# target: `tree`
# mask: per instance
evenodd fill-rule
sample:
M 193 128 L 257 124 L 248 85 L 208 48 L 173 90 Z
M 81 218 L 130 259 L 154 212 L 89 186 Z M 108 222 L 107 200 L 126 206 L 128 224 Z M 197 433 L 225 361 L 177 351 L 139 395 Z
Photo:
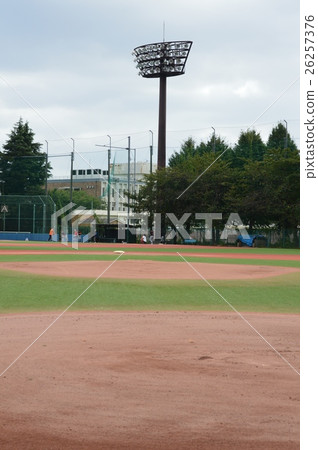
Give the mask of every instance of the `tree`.
M 266 165 L 266 180 L 270 194 L 270 199 L 271 203 L 270 207 L 274 222 L 278 228 L 294 229 L 294 236 L 297 236 L 297 228 L 300 223 L 300 159 L 298 150 L 287 149 L 283 152 L 279 149 L 269 149 L 264 158 L 264 162 Z
M 267 149 L 283 149 L 288 148 L 296 152 L 297 148 L 297 147 L 295 143 L 286 130 L 285 126 L 281 123 L 280 123 L 275 127 L 273 128 L 271 133 L 268 138 L 267 145 L 266 143 Z
M 220 155 L 218 154 L 224 153 L 224 158 L 226 158 L 228 153 L 229 155 L 231 152 L 227 152 L 227 150 L 232 150 L 230 146 L 226 143 L 224 139 L 219 136 L 215 136 L 215 141 L 213 135 L 206 143 L 202 142 L 198 145 L 196 149 L 199 154 L 199 155 L 203 155 L 207 153 L 214 153 Z
M 191 139 L 185 142 L 179 154 L 175 155 L 171 166 L 145 177 L 146 181 L 138 195 L 134 197 L 135 203 L 134 209 L 139 212 L 149 212 L 152 220 L 154 211 L 163 215 L 171 211 L 180 219 L 184 213 L 191 213 L 191 218 L 186 222 L 186 226 L 199 225 L 194 219 L 194 213 L 222 213 L 224 219 L 213 222 L 213 232 L 217 243 L 217 233 L 224 225 L 231 212 L 238 213 L 244 225 L 249 225 L 249 233 L 259 228 L 273 225 L 280 229 L 292 229 L 294 237 L 297 237 L 297 228 L 299 224 L 299 151 L 294 148 L 266 148 L 259 134 L 254 131 L 242 132 L 234 151 L 228 151 L 220 158 L 223 148 L 217 148 L 215 154 L 212 146 L 213 142 L 201 143 L 197 148 Z
M 182 144 L 180 152 L 175 152 L 170 158 L 168 163 L 169 167 L 174 167 L 191 157 L 194 156 L 195 152 L 196 152 L 195 141 L 190 137 Z
M 40 151 L 41 144 L 34 142 L 34 133 L 29 127 L 28 122 L 23 123 L 22 118 L 15 124 L 7 142 L 3 147 L 4 151 L 0 153 L 0 174 L 1 180 L 4 185 L 2 193 L 8 195 L 34 195 L 43 194 L 46 177 L 50 176 L 51 165 L 46 164 L 46 154 Z
M 90 195 L 84 191 L 73 191 L 73 202 L 78 206 L 82 206 L 88 209 L 104 209 L 105 205 L 104 201 L 99 198 L 94 197 Z M 70 203 L 70 195 L 69 191 L 63 190 L 55 189 L 51 191 L 50 190 L 49 194 L 53 200 L 56 205 L 57 210 L 61 209 L 69 203 Z
M 249 231 L 251 234 L 256 227 L 273 224 L 273 213 L 270 206 L 272 197 L 271 187 L 267 180 L 267 168 L 264 161 L 258 161 L 248 160 L 242 168 L 238 167 L 232 169 L 232 182 L 226 196 L 228 202 L 231 206 L 231 211 L 238 213 L 243 223 L 249 227 Z
M 254 130 L 249 130 L 245 132 L 241 132 L 239 139 L 234 149 L 234 153 L 232 159 L 232 163 L 234 167 L 243 167 L 247 161 L 260 161 L 263 159 L 266 147 L 259 133 Z
M 195 213 L 224 213 L 224 218 L 228 217 L 229 210 L 224 201 L 226 192 L 231 181 L 231 169 L 228 163 L 218 159 L 209 170 L 205 170 L 216 160 L 216 154 L 206 153 L 201 156 L 197 154 L 181 162 L 176 166 L 162 169 L 151 175 L 145 176 L 145 185 L 141 187 L 139 193 L 131 198 L 135 201 L 134 208 L 135 212 L 148 212 L 150 216 L 150 223 L 152 223 L 155 212 L 161 214 L 162 220 L 162 234 L 165 234 L 166 226 L 173 226 L 170 221 L 166 217 L 166 213 L 172 213 L 179 219 L 186 213 L 191 214 L 184 227 L 189 231 L 190 227 L 194 225 L 199 225 L 195 217 Z M 222 221 L 217 221 L 214 225 L 214 231 L 222 227 Z M 193 181 L 195 183 L 188 189 Z
M 169 162 L 169 167 L 174 167 L 195 156 L 202 156 L 205 154 L 215 154 L 219 155 L 227 150 L 232 150 L 220 136 L 216 136 L 214 141 L 213 135 L 206 143 L 202 141 L 197 147 L 195 141 L 190 137 L 182 144 L 180 152 L 176 152 L 170 157 Z M 231 153 L 227 151 L 224 155 L 225 158 L 227 158 L 227 153 Z

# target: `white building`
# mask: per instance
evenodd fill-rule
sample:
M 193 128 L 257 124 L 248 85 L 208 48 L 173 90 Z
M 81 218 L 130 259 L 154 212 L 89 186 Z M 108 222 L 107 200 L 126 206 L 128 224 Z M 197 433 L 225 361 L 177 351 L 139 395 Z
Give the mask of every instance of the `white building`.
M 125 192 L 129 192 L 138 194 L 140 188 L 144 183 L 144 175 L 150 173 L 150 162 L 131 162 L 129 174 L 128 171 L 128 163 L 116 164 L 111 164 L 110 177 L 110 211 L 111 221 L 115 220 L 119 217 L 124 217 L 127 213 L 127 207 L 125 204 L 129 201 Z M 108 204 L 108 171 L 100 169 L 93 169 L 81 169 L 73 170 L 73 190 L 81 190 L 85 191 L 93 196 L 104 200 L 106 205 Z M 70 190 L 70 177 L 65 177 L 53 177 L 48 180 L 48 190 L 56 189 Z M 157 166 L 153 164 L 153 170 L 155 171 Z M 101 211 L 97 212 L 101 215 Z M 132 208 L 129 209 L 132 213 Z

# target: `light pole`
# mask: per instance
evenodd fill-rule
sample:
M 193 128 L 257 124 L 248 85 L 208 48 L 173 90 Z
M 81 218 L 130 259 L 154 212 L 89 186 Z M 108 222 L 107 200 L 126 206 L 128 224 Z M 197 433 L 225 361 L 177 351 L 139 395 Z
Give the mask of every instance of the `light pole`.
M 144 45 L 135 48 L 132 54 L 135 58 L 136 65 L 139 70 L 139 75 L 146 78 L 160 78 L 159 107 L 158 142 L 158 169 L 166 167 L 166 81 L 167 77 L 177 76 L 185 73 L 185 65 L 192 45 L 192 41 L 171 41 L 169 42 L 162 42 Z
M 215 129 L 214 127 L 210 127 L 213 129 L 213 151 L 215 154 L 216 148 L 215 133 Z
M 285 119 L 284 121 L 286 125 L 285 128 L 286 128 L 285 143 L 284 148 L 286 149 L 288 146 L 288 135 L 287 126 L 287 122 Z
M 152 130 L 149 130 L 149 131 L 151 134 L 151 138 L 150 153 L 150 174 L 152 174 L 152 166 L 153 150 L 153 134 Z
M 111 188 L 110 173 L 111 155 L 111 143 L 112 145 L 111 136 L 109 135 L 107 135 L 110 141 L 108 152 L 108 177 L 107 196 L 107 221 L 109 225 L 110 223 L 110 200 Z
M 72 203 L 73 195 L 73 169 L 74 155 L 75 145 L 75 141 L 72 137 L 71 139 L 73 142 L 73 146 L 71 156 L 71 170 L 70 187 L 70 203 Z
M 46 144 L 46 158 L 45 175 L 45 191 L 46 197 L 48 194 L 48 176 L 47 172 L 48 166 L 48 142 L 49 141 L 45 140 Z
M 126 241 L 129 242 L 129 225 L 130 207 L 130 149 L 131 151 L 130 144 L 130 135 L 128 138 L 128 148 L 127 146 L 128 154 L 128 174 L 127 172 L 128 180 L 128 200 L 127 205 L 128 203 L 127 212 L 127 236 Z

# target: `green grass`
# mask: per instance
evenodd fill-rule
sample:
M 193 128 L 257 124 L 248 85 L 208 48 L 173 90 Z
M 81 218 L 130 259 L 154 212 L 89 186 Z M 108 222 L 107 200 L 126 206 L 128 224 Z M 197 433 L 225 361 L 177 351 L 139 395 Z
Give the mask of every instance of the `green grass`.
M 79 310 L 219 310 L 230 311 L 231 307 L 223 300 L 221 296 L 239 311 L 290 313 L 299 313 L 299 272 L 287 275 L 253 280 L 213 280 L 212 285 L 222 296 L 201 280 L 144 280 L 100 279 L 90 287 L 88 291 L 77 300 L 72 309 Z M 5 270 L 0 270 L 0 313 L 34 311 L 64 310 L 92 283 L 94 279 L 68 278 L 43 276 Z M 183 248 L 167 245 L 154 250 L 169 253 L 168 255 L 132 255 L 131 252 L 151 252 L 155 249 L 150 246 L 124 248 L 126 253 L 120 258 L 127 260 L 152 260 L 166 262 L 183 262 L 182 258 L 175 253 L 179 250 L 188 262 L 198 262 L 212 264 L 242 264 L 293 267 L 299 267 L 299 261 L 270 260 L 266 259 L 249 259 L 248 254 L 271 255 L 298 255 L 300 250 L 281 249 L 219 248 L 198 248 L 194 246 Z M 90 245 L 80 245 L 80 250 L 95 250 L 99 253 L 94 255 L 79 253 L 71 248 L 52 245 L 38 245 L 21 243 L 17 246 L 0 246 L 0 262 L 63 261 L 114 261 L 116 257 L 113 253 L 116 248 L 121 249 L 122 245 L 101 248 Z M 37 253 L 21 255 L 1 254 L 1 248 L 8 250 L 28 249 L 51 250 L 51 254 L 45 255 Z M 192 256 L 198 251 L 202 253 L 245 254 L 245 259 Z M 58 254 L 55 250 L 60 252 L 64 250 L 70 253 Z M 113 254 L 107 255 L 107 250 Z
M 40 254 L 12 255 L 8 254 L 6 255 L 0 254 L 0 262 L 18 262 L 65 261 L 82 261 L 99 260 L 110 261 L 114 260 L 114 255 L 100 254 L 102 255 L 78 254 L 75 250 L 73 254 L 50 254 L 44 255 Z M 185 259 L 189 262 L 198 262 L 212 264 L 229 264 L 252 265 L 280 266 L 283 267 L 294 267 L 298 268 L 300 266 L 300 262 L 296 260 L 279 260 L 257 259 L 248 259 L 248 257 L 243 259 L 235 259 L 220 257 L 221 258 L 215 257 L 210 258 L 204 257 L 199 257 L 186 255 Z M 121 256 L 120 260 L 148 260 L 166 262 L 183 262 L 183 259 L 179 255 L 173 254 L 175 255 L 125 255 Z
M 145 280 L 126 280 L 100 279 L 91 286 L 89 290 L 78 299 L 71 309 L 76 310 L 209 310 L 232 311 L 227 303 L 210 287 L 202 281 L 163 280 L 159 281 Z M 1 270 L 0 275 L 1 290 L 0 313 L 35 311 L 63 310 L 73 302 L 94 280 L 40 276 Z M 286 275 L 264 279 L 236 281 L 213 281 L 212 285 L 219 293 L 239 311 L 271 312 L 282 313 L 299 313 L 299 273 Z
M 151 252 L 176 253 L 178 250 L 181 253 L 220 253 L 253 254 L 276 255 L 299 255 L 300 251 L 299 249 L 288 249 L 266 248 L 254 248 L 244 247 L 240 248 L 234 247 L 212 247 L 208 246 L 204 247 L 191 246 L 165 245 L 158 247 L 154 247 L 150 245 L 146 245 L 142 247 L 138 246 L 125 247 L 118 243 L 118 249 L 124 249 L 126 253 L 137 252 Z M 0 250 L 25 250 L 27 249 L 47 251 L 72 251 L 71 245 L 67 246 L 56 245 L 53 243 L 46 245 L 38 243 L 28 242 L 24 244 L 20 241 L 16 241 L 18 245 L 1 245 L 0 241 Z M 110 246 L 98 247 L 98 245 L 90 244 L 79 244 L 79 251 L 85 251 L 108 252 L 113 252 L 116 246 Z

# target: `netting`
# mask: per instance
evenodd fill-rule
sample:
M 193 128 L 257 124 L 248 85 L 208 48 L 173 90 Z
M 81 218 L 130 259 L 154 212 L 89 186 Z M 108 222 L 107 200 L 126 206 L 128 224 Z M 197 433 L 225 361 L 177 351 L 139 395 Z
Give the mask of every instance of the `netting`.
M 0 198 L 0 232 L 15 232 L 44 233 L 48 233 L 51 223 L 51 216 L 55 211 L 55 204 L 50 196 L 43 196 L 1 195 Z

